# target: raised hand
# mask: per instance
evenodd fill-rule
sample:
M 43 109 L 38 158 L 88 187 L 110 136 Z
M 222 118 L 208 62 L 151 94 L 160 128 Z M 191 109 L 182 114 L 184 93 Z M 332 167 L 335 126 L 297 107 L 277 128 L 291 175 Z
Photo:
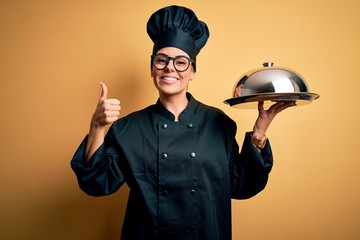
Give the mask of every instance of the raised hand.
M 89 161 L 97 149 L 101 146 L 104 141 L 105 133 L 105 125 L 112 123 L 118 119 L 121 109 L 120 105 L 120 101 L 116 99 L 107 99 L 108 90 L 106 85 L 100 82 L 102 90 L 98 104 L 94 113 L 91 120 L 90 129 L 87 140 L 85 151 L 85 162 Z
M 117 120 L 120 114 L 121 107 L 120 105 L 120 101 L 117 99 L 107 99 L 108 90 L 106 85 L 104 83 L 100 83 L 102 90 L 98 104 L 94 113 L 92 117 L 92 121 L 91 124 L 96 126 L 98 127 L 102 127 L 108 124 L 112 123 Z
M 258 110 L 259 114 L 254 126 L 253 130 L 254 134 L 258 137 L 261 137 L 265 135 L 268 128 L 270 124 L 276 115 L 285 109 L 292 106 L 294 106 L 297 104 L 294 102 L 278 102 L 274 104 L 267 110 L 265 110 L 263 106 L 264 104 L 263 102 L 259 102 L 258 106 Z

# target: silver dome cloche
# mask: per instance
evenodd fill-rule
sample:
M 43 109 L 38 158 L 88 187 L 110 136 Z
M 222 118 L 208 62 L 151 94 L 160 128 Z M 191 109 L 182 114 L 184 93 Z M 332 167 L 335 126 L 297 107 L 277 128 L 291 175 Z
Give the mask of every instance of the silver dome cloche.
M 264 101 L 264 108 L 276 102 L 289 101 L 296 101 L 296 105 L 302 105 L 310 103 L 315 99 L 320 98 L 318 94 L 309 92 L 309 88 L 306 82 L 302 76 L 292 69 L 281 67 L 274 67 L 272 62 L 267 62 L 263 64 L 264 67 L 255 69 L 247 72 L 240 77 L 233 90 L 233 94 L 232 98 L 226 100 L 223 102 L 233 107 L 249 109 L 256 108 L 259 101 Z

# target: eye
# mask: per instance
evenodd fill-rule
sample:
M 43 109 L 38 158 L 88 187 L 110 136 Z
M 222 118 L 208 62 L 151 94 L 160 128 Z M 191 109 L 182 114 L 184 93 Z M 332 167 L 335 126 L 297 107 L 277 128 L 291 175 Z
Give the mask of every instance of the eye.
M 163 65 L 164 63 L 164 66 L 167 62 L 167 58 L 163 56 L 157 56 L 154 61 L 155 61 L 156 64 L 160 64 Z
M 176 65 L 181 66 L 187 65 L 188 64 L 188 60 L 185 58 L 181 57 L 181 58 L 176 59 Z

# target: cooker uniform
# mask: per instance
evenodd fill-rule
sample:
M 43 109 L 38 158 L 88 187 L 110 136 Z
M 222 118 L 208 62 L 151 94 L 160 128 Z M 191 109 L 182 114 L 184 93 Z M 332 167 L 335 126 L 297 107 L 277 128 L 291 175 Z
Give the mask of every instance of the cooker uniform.
M 96 152 L 88 163 L 84 163 L 84 153 L 87 137 L 83 141 L 71 161 L 71 165 L 77 176 L 80 188 L 89 195 L 98 196 L 110 194 L 118 190 L 125 181 L 130 189 L 127 209 L 122 230 L 122 239 L 167 239 L 204 239 L 208 240 L 217 239 L 231 239 L 231 198 L 242 199 L 252 197 L 265 187 L 272 164 L 271 148 L 268 142 L 260 154 L 250 141 L 250 133 L 246 133 L 244 142 L 240 155 L 238 145 L 235 138 L 236 130 L 236 124 L 220 110 L 200 103 L 188 93 L 189 105 L 180 115 L 179 121 L 175 123 L 173 114 L 163 107 L 159 100 L 153 105 L 120 119 L 113 124 L 106 135 L 104 143 Z

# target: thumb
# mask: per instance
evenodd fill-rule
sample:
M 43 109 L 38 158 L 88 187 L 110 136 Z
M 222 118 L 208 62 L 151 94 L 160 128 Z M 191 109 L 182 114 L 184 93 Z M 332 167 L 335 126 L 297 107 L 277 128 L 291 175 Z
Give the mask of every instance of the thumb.
M 99 101 L 101 101 L 99 102 L 103 101 L 107 99 L 108 90 L 106 85 L 102 82 L 100 82 L 100 83 L 102 90 Z
M 258 104 L 258 109 L 259 111 L 264 110 L 264 101 L 259 101 Z

